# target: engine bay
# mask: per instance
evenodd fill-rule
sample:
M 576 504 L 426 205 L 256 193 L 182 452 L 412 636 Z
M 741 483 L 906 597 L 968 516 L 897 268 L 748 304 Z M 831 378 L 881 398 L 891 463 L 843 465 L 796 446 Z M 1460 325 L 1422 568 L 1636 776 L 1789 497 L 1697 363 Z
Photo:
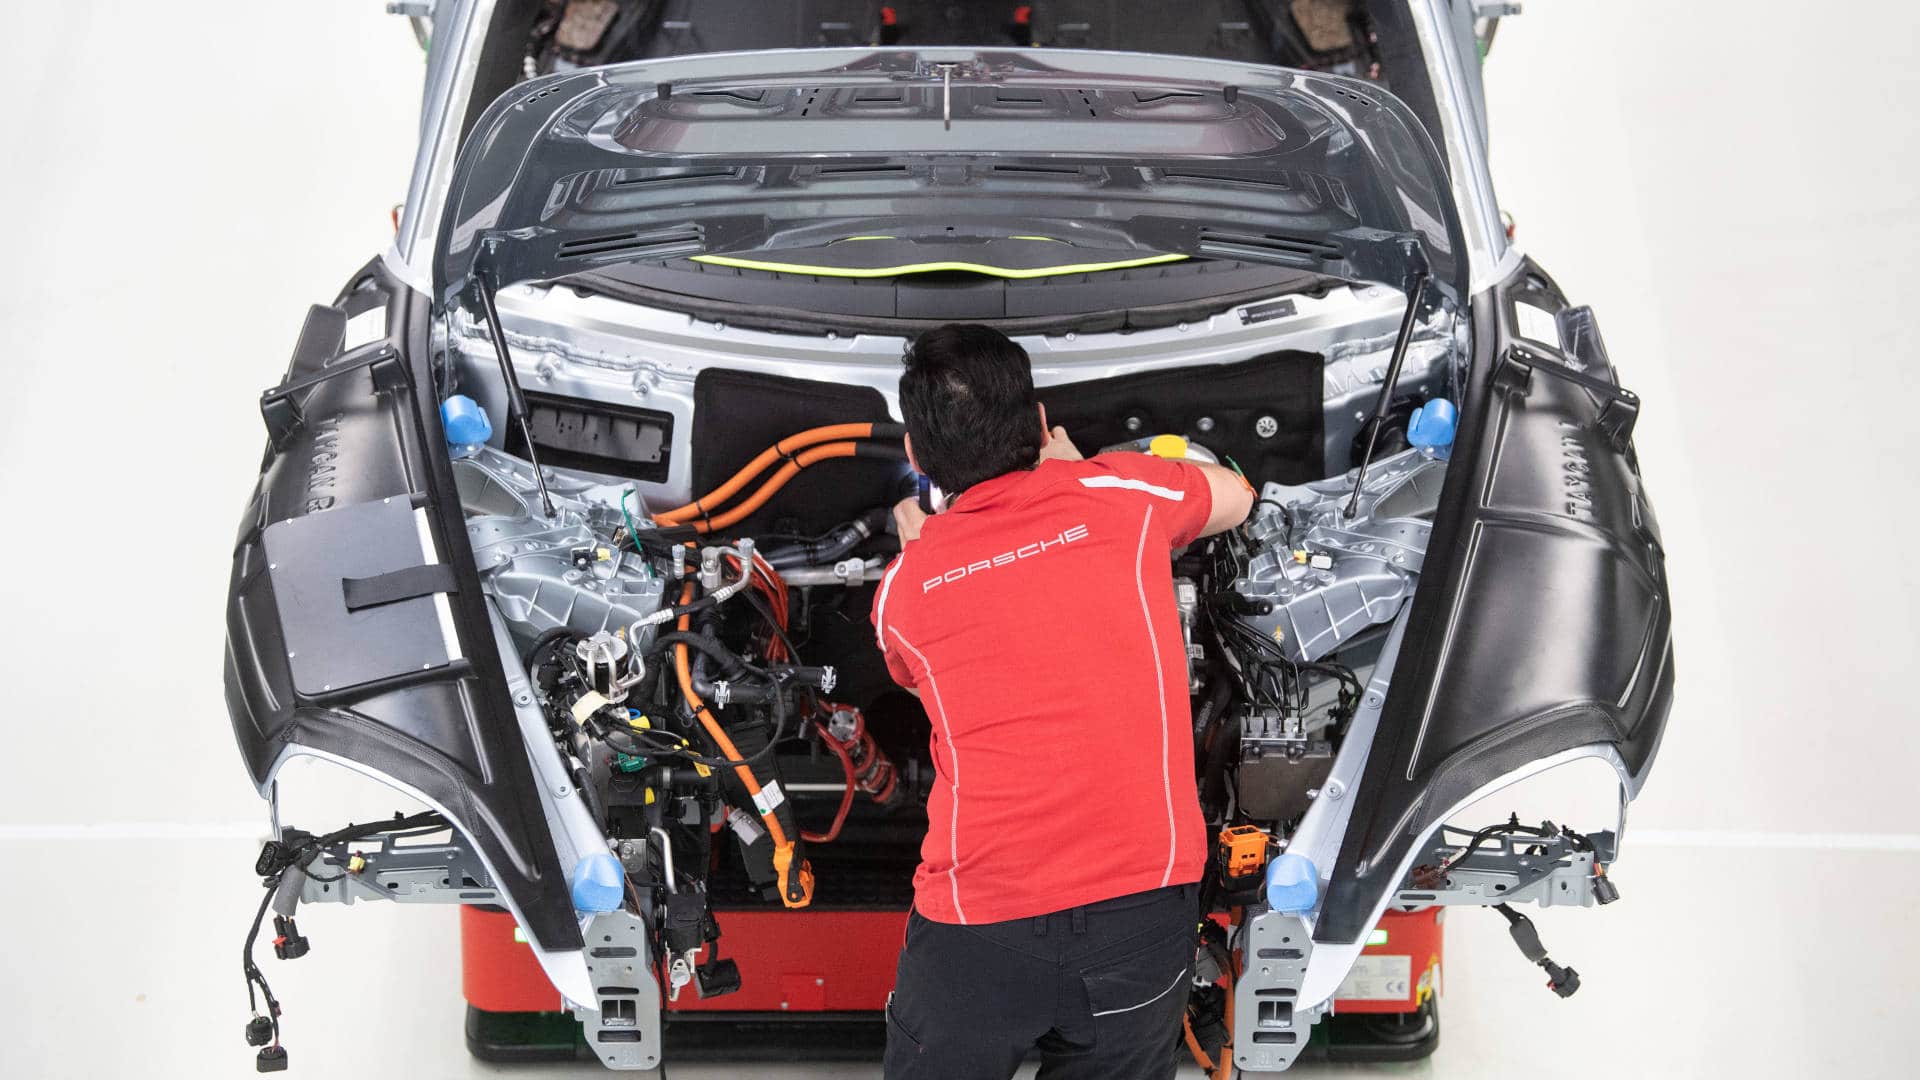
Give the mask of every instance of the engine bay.
M 652 915 L 645 936 L 668 999 L 721 996 L 740 986 L 739 970 L 725 957 L 716 908 L 908 904 L 932 777 L 926 712 L 888 678 L 867 622 L 874 586 L 899 547 L 887 508 L 916 490 L 895 423 L 885 420 L 826 423 L 788 433 L 749 458 L 736 432 L 727 472 L 695 458 L 699 497 L 664 506 L 641 461 L 619 473 L 542 464 L 486 443 L 453 446 L 453 468 L 478 571 L 540 710 L 545 738 L 618 860 L 602 902 Z M 1445 445 L 1407 446 L 1412 405 L 1381 425 L 1381 446 L 1357 492 L 1353 473 L 1287 484 L 1256 474 L 1260 498 L 1247 525 L 1175 553 L 1175 589 L 1188 657 L 1196 767 L 1209 832 L 1235 837 L 1207 902 L 1216 906 L 1257 898 L 1267 854 L 1278 851 L 1324 785 L 1389 629 L 1415 588 L 1445 465 Z M 1149 395 L 1125 380 L 1042 389 L 1079 431 L 1125 436 L 1144 430 L 1146 399 L 1161 417 L 1190 408 L 1181 435 L 1086 446 L 1086 452 L 1171 452 L 1209 461 L 1277 460 L 1287 480 L 1323 468 L 1319 416 L 1305 438 L 1276 439 L 1278 403 L 1248 408 L 1234 377 L 1199 380 L 1186 375 L 1184 393 Z M 695 396 L 727 401 L 751 433 L 776 418 L 857 402 L 884 417 L 884 404 L 843 388 L 709 371 Z M 584 398 L 551 403 L 544 393 L 529 408 L 555 416 L 531 436 L 539 453 L 557 449 L 602 463 L 625 418 Z M 1287 354 L 1283 362 L 1321 376 L 1320 356 Z M 697 422 L 689 441 L 713 443 Z M 674 452 L 663 430 L 658 457 Z M 1271 358 L 1246 370 L 1269 375 Z M 1292 450 L 1260 454 L 1264 441 Z

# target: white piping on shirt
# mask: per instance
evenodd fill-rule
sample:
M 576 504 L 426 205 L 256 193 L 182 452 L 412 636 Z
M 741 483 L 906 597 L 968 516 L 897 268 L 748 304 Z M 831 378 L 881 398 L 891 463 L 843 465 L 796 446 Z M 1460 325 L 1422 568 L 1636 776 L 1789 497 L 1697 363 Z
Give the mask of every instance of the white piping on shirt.
M 894 627 L 892 634 L 920 663 L 925 672 L 934 707 L 938 714 L 953 774 L 950 785 L 951 795 L 949 849 L 950 866 L 948 872 L 952 901 L 958 922 L 963 925 L 968 923 L 960 904 L 957 881 L 958 848 L 957 841 L 959 774 L 957 749 L 952 737 L 947 715 L 933 671 L 925 656 Z
M 1135 573 L 1136 589 L 1140 600 L 1153 661 L 1160 714 L 1160 746 L 1163 786 L 1169 836 L 1169 849 L 1161 886 L 1169 885 L 1177 851 L 1177 841 L 1170 777 L 1168 726 L 1164 673 L 1150 606 L 1145 592 L 1142 574 L 1145 546 L 1147 541 L 1153 506 L 1148 505 L 1143 521 L 1136 557 Z
M 886 648 L 884 633 L 884 612 L 891 584 L 894 578 L 904 561 L 904 554 L 896 558 L 883 576 L 874 618 L 877 645 L 884 654 Z
M 1139 479 L 1116 476 L 1094 476 L 1079 479 L 1082 485 L 1089 488 L 1116 488 L 1146 492 L 1173 501 L 1183 501 L 1187 492 L 1182 490 L 1153 484 Z

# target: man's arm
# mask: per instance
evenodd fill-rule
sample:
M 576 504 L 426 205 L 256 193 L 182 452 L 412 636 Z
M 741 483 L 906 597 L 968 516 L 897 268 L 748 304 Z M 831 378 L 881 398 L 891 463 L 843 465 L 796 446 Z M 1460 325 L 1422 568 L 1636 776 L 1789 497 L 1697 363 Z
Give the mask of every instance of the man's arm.
M 1206 479 L 1210 502 L 1210 508 L 1206 521 L 1194 538 L 1210 536 L 1238 526 L 1248 517 L 1255 500 L 1255 493 L 1248 481 L 1235 471 L 1225 466 L 1188 459 L 1180 459 L 1181 463 L 1198 469 Z M 1053 427 L 1049 433 L 1049 438 L 1040 455 L 1042 459 L 1052 457 L 1070 461 L 1083 460 L 1082 455 L 1071 441 L 1064 427 Z
M 1238 526 L 1247 518 L 1255 502 L 1255 494 L 1249 482 L 1237 472 L 1222 465 L 1189 460 L 1187 463 L 1199 469 L 1206 477 L 1211 498 L 1211 508 L 1205 524 L 1198 533 L 1200 537 L 1210 536 Z

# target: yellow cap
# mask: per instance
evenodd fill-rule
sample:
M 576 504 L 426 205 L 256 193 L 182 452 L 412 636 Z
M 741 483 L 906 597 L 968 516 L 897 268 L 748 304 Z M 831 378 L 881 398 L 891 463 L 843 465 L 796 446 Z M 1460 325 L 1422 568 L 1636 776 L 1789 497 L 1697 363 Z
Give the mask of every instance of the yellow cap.
M 1178 459 L 1187 457 L 1188 442 L 1182 436 L 1170 434 L 1162 434 L 1152 438 L 1148 445 L 1148 453 L 1168 459 Z

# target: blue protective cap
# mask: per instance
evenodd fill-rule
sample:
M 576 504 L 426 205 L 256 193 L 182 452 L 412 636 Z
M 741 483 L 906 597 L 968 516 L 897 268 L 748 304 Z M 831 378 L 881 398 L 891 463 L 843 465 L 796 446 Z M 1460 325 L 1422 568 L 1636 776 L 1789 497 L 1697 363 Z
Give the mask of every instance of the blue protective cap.
M 485 443 L 491 438 L 493 431 L 490 420 L 483 406 L 466 395 L 455 395 L 443 400 L 441 407 L 441 413 L 446 441 L 451 445 L 464 446 Z
M 1301 914 L 1311 911 L 1316 903 L 1318 886 L 1317 871 L 1312 861 L 1304 855 L 1283 853 L 1269 863 L 1266 875 L 1266 888 L 1268 903 L 1276 911 L 1288 914 Z
M 1450 447 L 1454 440 L 1457 424 L 1457 410 L 1451 401 L 1440 397 L 1424 403 L 1413 415 L 1408 426 L 1408 441 L 1413 446 L 1425 449 L 1434 449 Z
M 618 860 L 608 852 L 600 852 L 581 859 L 574 867 L 571 888 L 572 903 L 576 910 L 584 913 L 613 911 L 621 906 L 624 889 L 624 872 Z

